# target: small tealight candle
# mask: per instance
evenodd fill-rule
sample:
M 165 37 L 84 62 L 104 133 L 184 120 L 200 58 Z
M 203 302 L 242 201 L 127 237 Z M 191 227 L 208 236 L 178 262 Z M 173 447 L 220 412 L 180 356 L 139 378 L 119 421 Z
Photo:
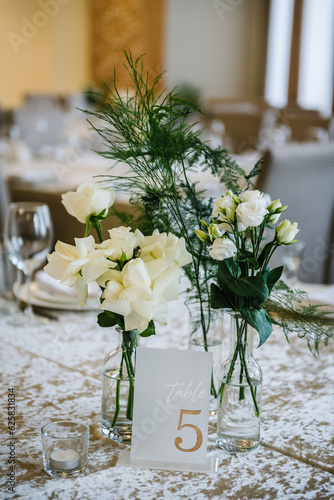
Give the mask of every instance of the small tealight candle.
M 50 456 L 50 467 L 56 469 L 65 471 L 77 468 L 80 464 L 80 456 L 79 452 L 73 449 L 67 448 L 62 449 L 58 449 L 53 451 Z

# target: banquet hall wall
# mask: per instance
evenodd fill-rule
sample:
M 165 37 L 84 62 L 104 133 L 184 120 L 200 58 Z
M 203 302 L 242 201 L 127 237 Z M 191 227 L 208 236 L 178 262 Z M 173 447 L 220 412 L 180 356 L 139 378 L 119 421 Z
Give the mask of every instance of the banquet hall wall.
M 135 54 L 145 52 L 150 56 L 150 50 L 156 50 L 155 45 L 161 46 L 160 64 L 155 63 L 153 70 L 166 70 L 165 84 L 170 87 L 186 83 L 198 88 L 203 97 L 231 97 L 246 95 L 260 95 L 263 91 L 263 71 L 265 59 L 265 20 L 267 4 L 266 0 L 233 1 L 227 10 L 222 9 L 221 2 L 197 0 L 158 0 L 162 21 L 160 28 L 156 30 L 157 17 L 149 25 L 148 14 L 152 10 L 150 1 L 140 2 L 143 7 L 140 22 L 151 32 L 154 27 L 162 42 L 151 40 L 151 49 L 142 42 L 140 30 L 134 19 L 138 14 L 138 2 L 131 0 L 95 1 L 83 0 L 0 0 L 0 31 L 3 37 L 0 53 L 0 107 L 9 108 L 20 106 L 26 93 L 62 93 L 82 91 L 94 78 L 97 84 L 100 78 L 105 80 L 106 73 L 96 71 L 97 53 L 109 58 L 109 67 L 111 78 L 113 74 L 113 62 L 117 64 L 122 56 L 122 49 L 131 48 Z M 105 20 L 96 26 L 99 10 Z M 112 43 L 108 45 L 105 40 L 109 37 Z M 111 58 L 108 53 L 113 51 Z

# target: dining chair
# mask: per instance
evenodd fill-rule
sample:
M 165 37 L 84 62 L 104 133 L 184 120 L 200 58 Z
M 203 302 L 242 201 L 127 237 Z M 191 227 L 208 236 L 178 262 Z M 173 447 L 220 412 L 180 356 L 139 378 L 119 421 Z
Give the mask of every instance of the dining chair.
M 281 216 L 281 220 L 287 219 L 298 224 L 300 231 L 297 236 L 298 240 L 305 242 L 305 254 L 298 275 L 302 281 L 317 283 L 334 283 L 334 143 L 321 144 L 315 143 L 293 143 L 269 149 L 265 154 L 262 170 L 257 179 L 257 188 L 270 195 L 272 200 L 280 198 L 283 204 L 289 206 L 287 211 Z
M 263 128 L 267 128 L 268 117 L 272 114 L 272 109 L 265 101 L 258 99 L 248 99 L 244 98 L 239 100 L 217 99 L 208 100 L 203 107 L 205 114 L 212 119 L 219 120 L 223 123 L 225 140 L 228 138 L 228 146 L 223 144 L 230 153 L 241 154 L 248 150 L 253 150 L 258 147 L 259 137 Z

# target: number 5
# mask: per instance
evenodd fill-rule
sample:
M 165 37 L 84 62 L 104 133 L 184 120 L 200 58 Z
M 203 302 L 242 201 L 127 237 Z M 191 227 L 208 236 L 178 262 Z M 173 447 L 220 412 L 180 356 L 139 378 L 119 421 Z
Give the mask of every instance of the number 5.
M 203 438 L 201 430 L 196 426 L 192 424 L 182 424 L 182 419 L 184 414 L 193 415 L 197 415 L 201 413 L 201 410 L 187 410 L 181 409 L 180 412 L 180 417 L 179 421 L 178 430 L 182 430 L 181 429 L 186 427 L 190 427 L 194 429 L 196 433 L 196 442 L 194 447 L 190 449 L 185 449 L 180 446 L 183 440 L 180 436 L 175 439 L 175 445 L 178 450 L 185 452 L 193 452 L 197 450 L 201 447 L 203 440 Z

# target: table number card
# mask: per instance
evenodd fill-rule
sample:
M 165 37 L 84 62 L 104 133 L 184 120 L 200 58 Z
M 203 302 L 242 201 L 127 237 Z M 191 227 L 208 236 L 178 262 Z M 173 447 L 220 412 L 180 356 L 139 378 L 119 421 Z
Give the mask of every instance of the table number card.
M 167 464 L 166 468 L 178 470 L 196 470 L 196 463 L 204 466 L 198 470 L 206 470 L 208 461 L 207 451 L 208 422 L 210 398 L 210 386 L 212 362 L 212 354 L 206 352 L 145 348 L 138 348 L 136 356 L 136 368 L 134 406 L 131 452 L 128 456 L 129 463 L 118 463 L 122 465 L 131 465 L 138 466 L 156 462 Z M 188 464 L 192 464 L 192 468 L 187 468 Z

